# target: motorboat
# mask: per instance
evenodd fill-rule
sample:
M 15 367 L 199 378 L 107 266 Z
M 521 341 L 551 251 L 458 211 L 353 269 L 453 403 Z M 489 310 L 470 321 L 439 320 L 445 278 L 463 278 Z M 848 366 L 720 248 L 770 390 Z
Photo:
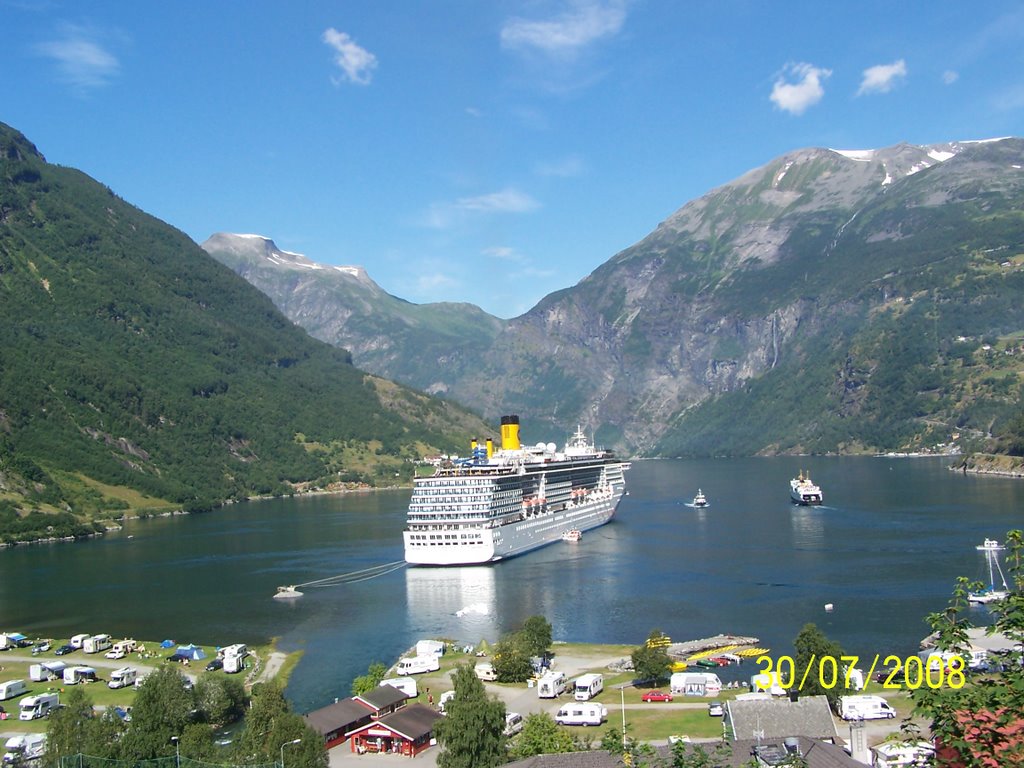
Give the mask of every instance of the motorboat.
M 701 489 L 699 489 L 693 500 L 692 506 L 699 508 L 706 507 L 708 504 L 707 500 Z
M 578 529 L 571 529 L 566 531 L 562 535 L 562 540 L 569 542 L 577 542 L 581 540 L 582 536 L 582 532 Z

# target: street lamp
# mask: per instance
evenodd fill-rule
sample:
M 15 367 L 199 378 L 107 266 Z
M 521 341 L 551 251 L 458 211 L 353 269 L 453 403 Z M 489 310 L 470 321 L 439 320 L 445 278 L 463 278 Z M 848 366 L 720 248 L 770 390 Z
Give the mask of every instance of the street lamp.
M 175 746 L 175 767 L 180 768 L 180 759 L 179 744 L 180 738 L 177 736 L 172 736 L 171 739 L 172 742 Z
M 625 684 L 619 686 L 620 688 L 621 711 L 622 717 L 622 745 L 625 750 L 626 747 L 626 721 L 624 701 L 624 692 Z
M 280 750 L 281 760 L 281 768 L 284 768 L 284 750 L 285 746 L 297 744 L 301 742 L 301 737 L 296 739 L 282 743 Z

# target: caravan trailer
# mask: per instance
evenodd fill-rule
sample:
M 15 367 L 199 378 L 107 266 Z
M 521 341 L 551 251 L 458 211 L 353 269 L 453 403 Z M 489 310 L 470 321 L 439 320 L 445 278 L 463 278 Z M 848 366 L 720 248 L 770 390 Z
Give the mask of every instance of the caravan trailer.
M 603 691 L 603 676 L 599 673 L 588 673 L 576 679 L 574 690 L 574 698 L 578 701 L 587 701 L 593 698 Z
M 82 650 L 87 654 L 92 654 L 106 651 L 112 647 L 111 637 L 106 634 L 100 634 L 87 638 L 83 641 Z
M 410 698 L 416 698 L 418 694 L 417 684 L 415 679 L 407 677 L 382 679 L 378 685 L 389 685 L 402 691 Z
M 0 700 L 4 700 L 11 699 L 24 694 L 28 692 L 28 688 L 24 680 L 13 680 L 0 683 Z
M 63 681 L 65 685 L 73 685 L 86 682 L 92 682 L 97 679 L 95 669 L 91 667 L 81 666 L 73 666 L 66 668 L 63 672 Z
M 556 698 L 566 690 L 568 683 L 565 673 L 552 671 L 544 675 L 538 682 L 537 690 L 539 698 Z
M 22 764 L 42 758 L 45 752 L 46 734 L 38 733 L 30 733 L 9 738 L 5 744 L 6 751 L 2 761 L 6 764 Z
M 585 703 L 573 702 L 561 707 L 555 715 L 555 722 L 560 725 L 586 726 L 593 725 L 600 725 L 607 717 L 607 709 L 599 703 Z
M 439 660 L 436 655 L 408 657 L 400 660 L 396 666 L 395 671 L 398 675 L 405 675 L 416 674 L 434 671 L 438 671 L 440 667 Z
M 30 665 L 29 670 L 29 678 L 34 682 L 43 682 L 54 679 L 62 679 L 63 671 L 67 665 L 61 661 L 49 661 Z
M 721 679 L 714 673 L 702 673 L 678 672 L 672 674 L 670 678 L 670 691 L 673 695 L 714 697 L 720 693 L 723 687 Z

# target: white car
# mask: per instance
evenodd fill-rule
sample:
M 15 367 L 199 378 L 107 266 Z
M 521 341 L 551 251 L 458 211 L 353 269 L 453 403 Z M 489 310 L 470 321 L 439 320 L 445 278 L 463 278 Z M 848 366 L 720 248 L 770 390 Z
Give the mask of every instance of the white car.
M 712 717 L 724 717 L 724 708 L 721 702 L 717 701 L 711 701 L 708 706 L 708 715 Z
M 104 656 L 108 659 L 117 660 L 125 658 L 127 655 L 123 648 L 118 648 L 107 652 Z

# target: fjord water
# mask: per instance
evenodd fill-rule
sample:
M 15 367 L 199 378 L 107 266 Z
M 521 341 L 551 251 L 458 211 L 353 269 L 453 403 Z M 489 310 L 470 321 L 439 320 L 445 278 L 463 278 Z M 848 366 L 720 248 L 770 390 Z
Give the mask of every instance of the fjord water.
M 640 644 L 654 628 L 679 641 L 723 633 L 757 636 L 776 655 L 792 653 L 792 640 L 805 623 L 812 622 L 854 654 L 910 655 L 928 630 L 923 617 L 946 606 L 956 577 L 980 578 L 984 561 L 974 545 L 1023 525 L 1024 480 L 964 475 L 949 470 L 950 458 L 848 458 L 634 461 L 616 520 L 573 543 L 560 542 L 524 556 L 490 566 L 402 569 L 379 578 L 305 591 L 295 602 L 271 599 L 277 586 L 344 574 L 402 559 L 402 535 L 408 490 L 262 501 L 231 506 L 210 514 L 129 521 L 123 530 L 86 542 L 33 545 L 0 551 L 0 630 L 52 637 L 87 632 L 201 643 L 263 642 L 275 636 L 284 649 L 305 651 L 286 693 L 301 712 L 349 695 L 351 680 L 375 661 L 391 663 L 419 639 L 442 636 L 468 643 L 492 641 L 538 613 L 552 622 L 555 640 Z M 806 468 L 825 493 L 825 507 L 796 507 L 789 502 L 789 479 Z M 687 506 L 699 486 L 709 499 L 706 510 Z M 971 608 L 976 623 L 985 623 L 987 608 Z

